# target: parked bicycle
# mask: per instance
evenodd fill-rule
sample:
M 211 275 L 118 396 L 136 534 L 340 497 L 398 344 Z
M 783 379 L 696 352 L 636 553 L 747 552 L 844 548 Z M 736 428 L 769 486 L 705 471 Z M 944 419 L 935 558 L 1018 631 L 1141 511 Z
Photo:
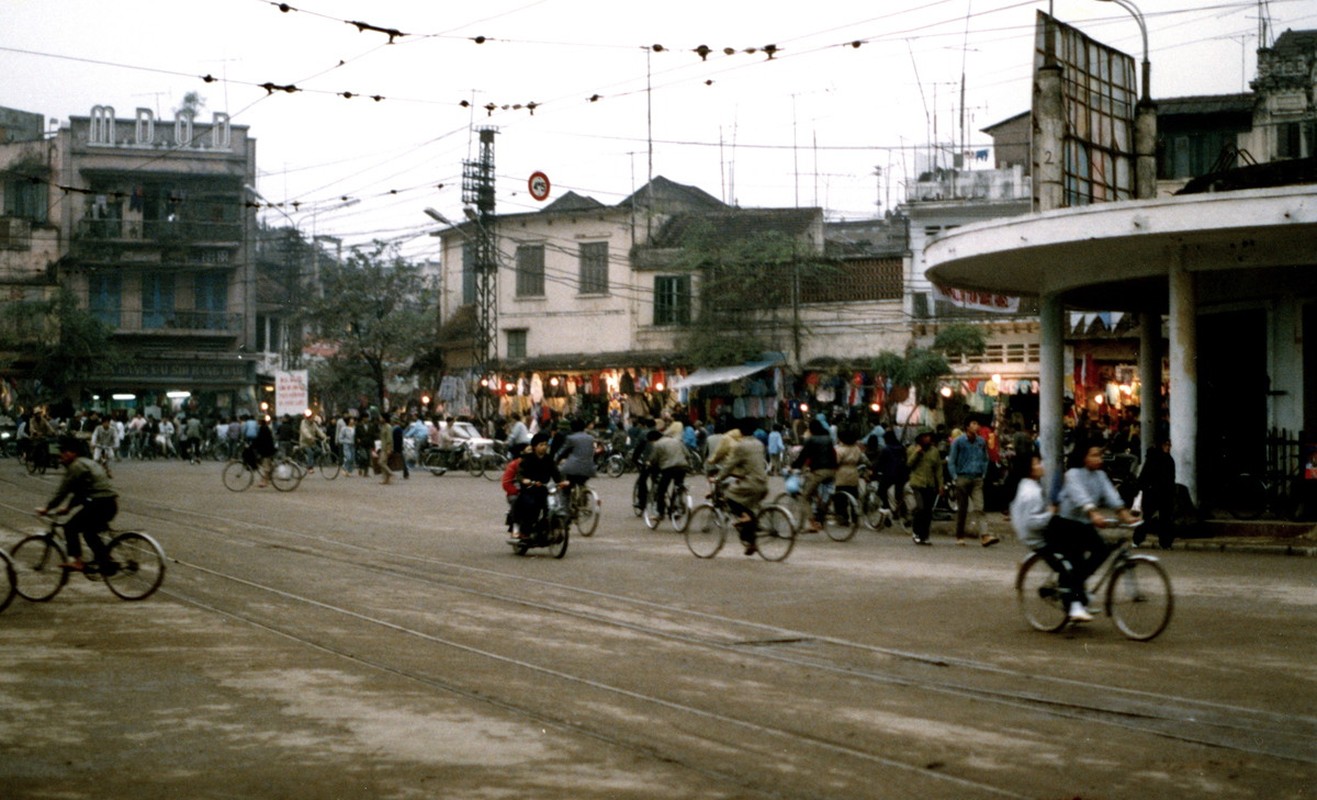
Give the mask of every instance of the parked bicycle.
M 834 499 L 835 483 L 828 481 L 820 485 L 812 504 L 807 505 L 803 496 L 800 476 L 794 473 L 788 476 L 786 490 L 775 497 L 772 502 L 788 511 L 798 533 L 804 531 L 812 520 L 817 520 L 822 509 L 822 531 L 832 540 L 838 542 L 849 541 L 856 534 L 861 516 L 859 502 L 849 494 L 842 494 L 842 511 L 838 515 Z
M 1162 633 L 1169 623 L 1173 608 L 1173 597 L 1169 577 L 1155 556 L 1134 552 L 1129 535 L 1123 535 L 1115 544 L 1089 593 L 1090 597 L 1103 597 L 1103 610 L 1123 635 L 1133 640 L 1148 641 Z M 1035 552 L 1024 559 L 1017 572 L 1015 587 L 1021 612 L 1027 622 L 1035 629 L 1048 632 L 1058 631 L 1071 622 L 1056 571 L 1043 553 Z M 1113 519 L 1108 521 L 1109 527 L 1130 530 L 1143 522 L 1127 526 L 1118 525 Z
M 737 522 L 727 503 L 722 482 L 714 482 L 707 501 L 691 511 L 684 535 L 686 544 L 691 553 L 702 559 L 714 558 L 722 548 L 730 532 L 734 531 Z M 779 506 L 770 504 L 761 507 L 753 523 L 755 527 L 755 550 L 766 561 L 781 561 L 787 558 L 795 545 L 797 529 L 789 513 Z
M 96 535 L 103 541 L 107 535 L 111 537 L 105 548 L 104 562 L 88 561 L 83 568 L 83 573 L 90 581 L 103 580 L 112 593 L 124 600 L 141 600 L 153 594 L 163 582 L 166 566 L 164 551 L 156 541 L 144 533 L 128 531 L 116 532 L 108 530 Z M 50 600 L 66 585 L 71 570 L 66 567 L 66 554 L 60 542 L 64 535 L 64 524 L 54 516 L 47 516 L 48 530 L 44 533 L 29 535 L 13 546 L 8 555 L 13 559 L 16 592 L 28 601 L 41 602 Z

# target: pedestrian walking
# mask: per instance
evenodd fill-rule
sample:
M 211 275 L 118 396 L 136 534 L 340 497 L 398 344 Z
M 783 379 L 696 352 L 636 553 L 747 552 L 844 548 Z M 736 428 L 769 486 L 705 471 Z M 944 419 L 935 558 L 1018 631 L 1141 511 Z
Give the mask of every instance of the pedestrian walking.
M 943 462 L 939 449 L 934 445 L 932 432 L 924 431 L 919 433 L 907 456 L 908 484 L 915 496 L 915 506 L 913 510 L 912 533 L 914 543 L 918 545 L 931 545 L 930 535 L 933 510 L 937 497 L 944 493 Z

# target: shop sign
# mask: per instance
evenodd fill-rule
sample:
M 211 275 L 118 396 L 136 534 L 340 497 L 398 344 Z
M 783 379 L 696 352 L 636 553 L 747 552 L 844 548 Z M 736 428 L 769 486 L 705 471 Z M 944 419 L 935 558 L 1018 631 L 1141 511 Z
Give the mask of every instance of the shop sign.
M 301 415 L 309 406 L 308 370 L 291 370 L 275 372 L 275 387 L 276 391 L 275 406 L 277 414 L 288 414 Z
M 934 285 L 936 297 L 958 307 L 963 308 L 1002 313 L 1018 313 L 1020 301 L 1018 297 L 988 292 L 950 288 Z

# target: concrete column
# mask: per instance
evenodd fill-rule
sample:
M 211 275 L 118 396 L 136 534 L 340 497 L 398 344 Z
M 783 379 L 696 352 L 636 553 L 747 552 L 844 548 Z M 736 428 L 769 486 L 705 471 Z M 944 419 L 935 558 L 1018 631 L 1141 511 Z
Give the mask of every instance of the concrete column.
M 1148 448 L 1155 443 L 1162 377 L 1161 326 L 1161 314 L 1153 312 L 1143 312 L 1140 317 L 1139 379 L 1141 384 L 1141 398 L 1140 423 L 1142 452 L 1137 455 L 1142 459 Z
M 1036 71 L 1031 157 L 1033 162 L 1034 211 L 1041 212 L 1063 207 L 1063 153 L 1065 128 L 1064 98 L 1062 81 L 1063 71 L 1059 65 L 1049 63 Z
M 1177 250 L 1172 253 L 1169 274 L 1169 361 L 1170 421 L 1173 456 L 1177 467 L 1177 482 L 1185 485 L 1195 504 L 1199 502 L 1197 491 L 1197 440 L 1198 428 L 1197 405 L 1197 342 L 1196 319 L 1197 315 L 1196 276 L 1184 268 L 1182 252 Z
M 1064 309 L 1058 294 L 1043 294 L 1040 298 L 1040 316 L 1041 338 L 1040 351 L 1039 444 L 1045 470 L 1044 486 L 1051 497 L 1059 490 L 1064 468 L 1063 419 L 1064 381 Z
M 1157 108 L 1155 104 L 1146 100 L 1140 102 L 1136 108 L 1134 129 L 1136 162 L 1135 167 L 1135 190 L 1134 197 L 1138 199 L 1156 198 L 1156 150 L 1157 128 Z

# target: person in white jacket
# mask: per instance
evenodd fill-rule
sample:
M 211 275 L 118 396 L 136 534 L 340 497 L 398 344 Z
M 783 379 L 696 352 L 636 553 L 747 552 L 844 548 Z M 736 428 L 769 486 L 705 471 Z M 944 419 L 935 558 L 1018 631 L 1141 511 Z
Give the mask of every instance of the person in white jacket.
M 1056 524 L 1056 506 L 1047 503 L 1040 481 L 1045 473 L 1041 456 L 1034 455 L 1031 461 L 1029 474 L 1021 479 L 1010 506 L 1011 524 L 1020 542 L 1041 555 L 1060 577 L 1062 603 L 1066 604 L 1068 617 L 1075 621 L 1088 621 L 1093 618 L 1087 610 L 1084 578 L 1080 577 L 1068 555 L 1070 550 L 1063 527 Z

